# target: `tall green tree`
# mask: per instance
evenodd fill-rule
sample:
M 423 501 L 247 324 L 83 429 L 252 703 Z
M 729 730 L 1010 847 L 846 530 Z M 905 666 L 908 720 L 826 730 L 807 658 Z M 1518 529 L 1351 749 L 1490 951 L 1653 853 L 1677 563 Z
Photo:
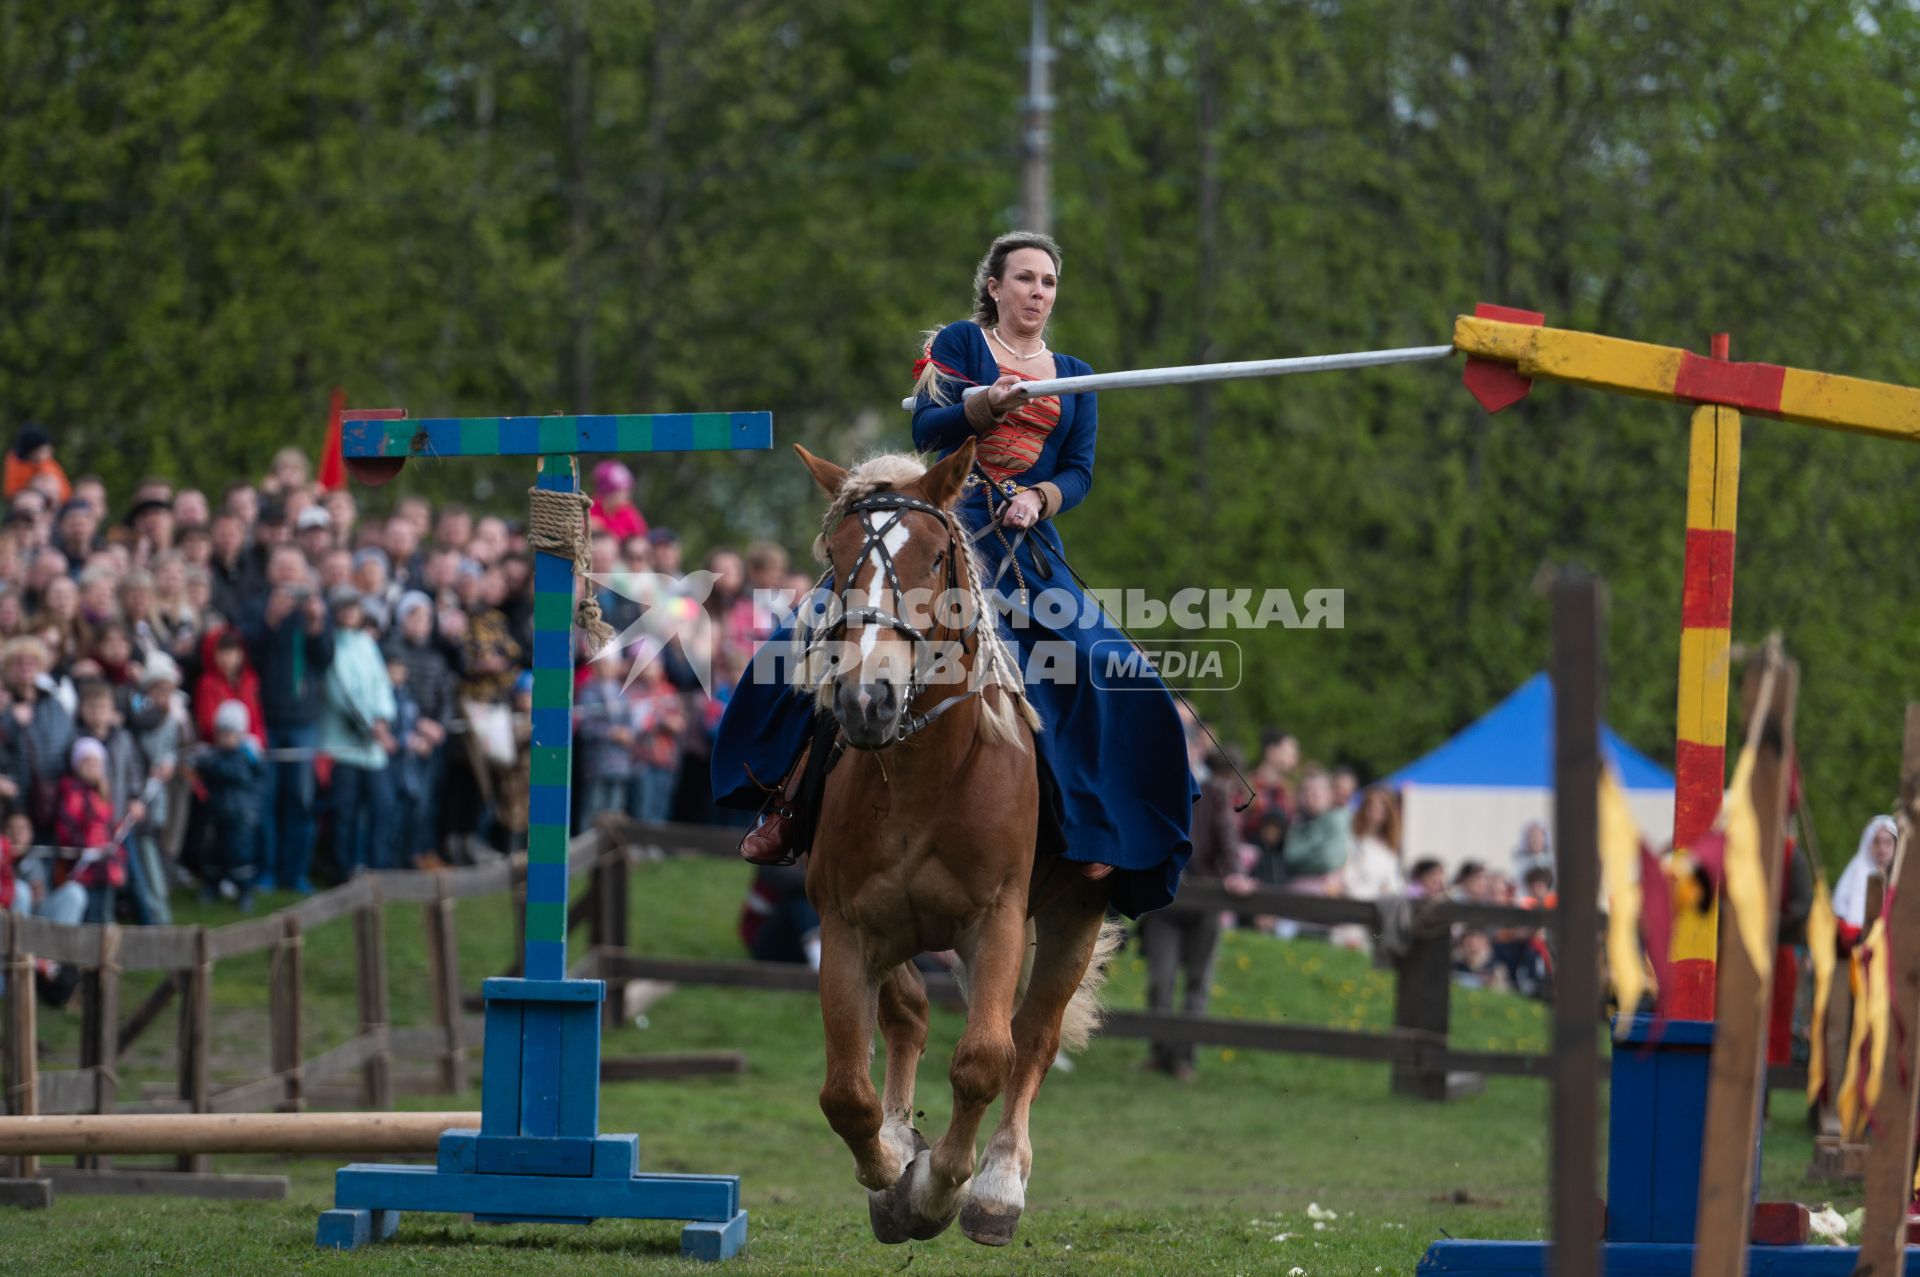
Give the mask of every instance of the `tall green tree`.
M 430 412 L 773 408 L 781 437 L 843 455 L 905 442 L 899 398 L 922 330 L 965 314 L 972 261 L 1014 217 L 1027 6 L 1014 0 L 931 7 L 894 0 L 453 0 L 172 0 L 0 3 L 0 421 L 43 420 L 72 464 L 123 486 L 150 469 L 209 487 L 258 470 L 283 443 L 319 446 L 327 392 Z M 1535 307 L 1557 324 L 1702 349 L 1711 330 L 1732 330 L 1735 355 L 1916 383 L 1916 14 L 1894 2 L 1443 0 L 1440 4 L 1093 0 L 1056 9 L 1055 189 L 1067 259 L 1055 343 L 1103 368 L 1439 342 L 1478 299 Z M 1178 588 L 1343 588 L 1344 629 L 1244 633 L 1244 684 L 1201 705 L 1244 742 L 1264 722 L 1289 724 L 1316 754 L 1381 774 L 1437 743 L 1545 661 L 1544 566 L 1580 561 L 1611 582 L 1612 719 L 1636 743 L 1671 756 L 1687 412 L 1542 385 L 1525 405 L 1487 419 L 1441 366 L 1106 396 L 1097 486 L 1064 528 L 1078 567 L 1097 583 L 1169 595 Z M 1920 573 L 1904 550 L 1916 456 L 1909 446 L 1752 421 L 1745 434 L 1736 637 L 1782 628 L 1805 670 L 1801 731 L 1808 790 L 1830 860 L 1891 796 Z M 705 538 L 804 537 L 816 502 L 784 450 L 768 457 L 661 457 L 640 468 L 648 514 Z M 514 507 L 524 467 L 415 467 L 404 487 Z

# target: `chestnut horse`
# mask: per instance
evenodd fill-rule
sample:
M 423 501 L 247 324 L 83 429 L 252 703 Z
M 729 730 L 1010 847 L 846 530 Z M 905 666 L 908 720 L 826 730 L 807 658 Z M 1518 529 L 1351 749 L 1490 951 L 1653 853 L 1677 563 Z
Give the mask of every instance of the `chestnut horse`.
M 856 1179 L 869 1190 L 870 1223 L 882 1243 L 929 1239 L 959 1216 L 963 1233 L 978 1243 L 1003 1246 L 1014 1237 L 1031 1169 L 1029 1108 L 1059 1049 L 1082 1047 L 1098 1023 L 1098 987 L 1122 929 L 1104 925 L 1110 887 L 1054 854 L 1036 856 L 1039 784 L 1033 734 L 1041 725 L 1024 696 L 1015 658 L 995 627 L 969 537 L 953 510 L 975 457 L 972 441 L 930 468 L 909 456 L 880 456 L 849 470 L 795 449 L 831 502 L 815 552 L 830 564 L 841 606 L 829 623 L 801 636 L 807 654 L 795 674 L 836 717 L 848 749 L 829 774 L 807 878 L 807 892 L 821 919 L 820 992 L 827 1050 L 821 1109 L 854 1156 Z M 949 1067 L 954 1109 L 946 1131 L 931 1149 L 913 1125 L 915 1074 L 927 1040 L 929 1002 L 914 956 L 952 949 L 969 999 L 966 1022 Z M 1003 1114 L 976 1173 L 976 1136 L 987 1107 L 1005 1091 Z M 869 1072 L 875 1026 L 887 1045 L 884 1089 L 877 1095 Z

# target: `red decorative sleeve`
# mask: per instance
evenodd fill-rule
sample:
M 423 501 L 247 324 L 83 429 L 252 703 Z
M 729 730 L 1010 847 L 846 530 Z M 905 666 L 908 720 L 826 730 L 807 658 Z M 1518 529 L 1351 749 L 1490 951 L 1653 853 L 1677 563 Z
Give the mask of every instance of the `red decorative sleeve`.
M 970 385 L 974 384 L 970 378 L 946 364 L 931 357 L 929 345 L 928 352 L 913 364 L 912 377 L 916 383 L 929 364 L 938 369 L 944 377 Z

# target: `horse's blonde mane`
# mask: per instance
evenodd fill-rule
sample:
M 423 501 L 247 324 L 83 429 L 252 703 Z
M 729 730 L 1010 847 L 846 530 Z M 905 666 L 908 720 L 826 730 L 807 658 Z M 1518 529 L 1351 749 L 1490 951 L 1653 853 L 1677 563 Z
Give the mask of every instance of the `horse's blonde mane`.
M 971 677 L 974 685 L 983 686 L 981 728 L 987 739 L 1001 743 L 1024 744 L 1015 715 L 1034 731 L 1041 730 L 1041 719 L 1025 695 L 1017 661 L 998 628 L 983 585 L 983 566 L 976 548 L 955 516 L 949 510 L 946 516 L 966 550 L 965 586 L 973 614 L 979 620 L 975 631 L 978 641 Z M 827 541 L 857 500 L 875 493 L 908 487 L 926 475 L 927 465 L 921 457 L 910 454 L 878 454 L 853 466 L 830 502 L 813 545 L 816 560 L 830 565 Z M 795 626 L 795 643 L 801 646 L 804 656 L 793 665 L 795 685 L 811 690 L 821 708 L 830 708 L 832 674 L 805 626 Z
M 816 560 L 824 564 L 830 564 L 827 547 L 828 538 L 845 518 L 853 502 L 878 492 L 903 488 L 923 478 L 928 468 L 922 458 L 911 454 L 879 454 L 857 464 L 851 469 L 830 502 L 812 547 Z

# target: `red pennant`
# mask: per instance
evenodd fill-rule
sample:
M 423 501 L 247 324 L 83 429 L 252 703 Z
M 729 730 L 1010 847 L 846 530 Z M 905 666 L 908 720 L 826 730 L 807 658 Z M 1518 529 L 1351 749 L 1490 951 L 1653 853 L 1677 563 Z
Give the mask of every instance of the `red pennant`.
M 319 464 L 318 481 L 324 491 L 334 491 L 346 487 L 347 473 L 342 454 L 342 413 L 344 409 L 344 391 L 336 386 L 330 396 L 328 429 Z
M 1532 387 L 1532 380 L 1506 364 L 1478 357 L 1469 357 L 1463 367 L 1462 382 L 1489 414 L 1495 414 L 1526 398 Z M 1544 313 L 1484 303 L 1475 304 L 1474 316 L 1539 327 L 1544 324 Z

